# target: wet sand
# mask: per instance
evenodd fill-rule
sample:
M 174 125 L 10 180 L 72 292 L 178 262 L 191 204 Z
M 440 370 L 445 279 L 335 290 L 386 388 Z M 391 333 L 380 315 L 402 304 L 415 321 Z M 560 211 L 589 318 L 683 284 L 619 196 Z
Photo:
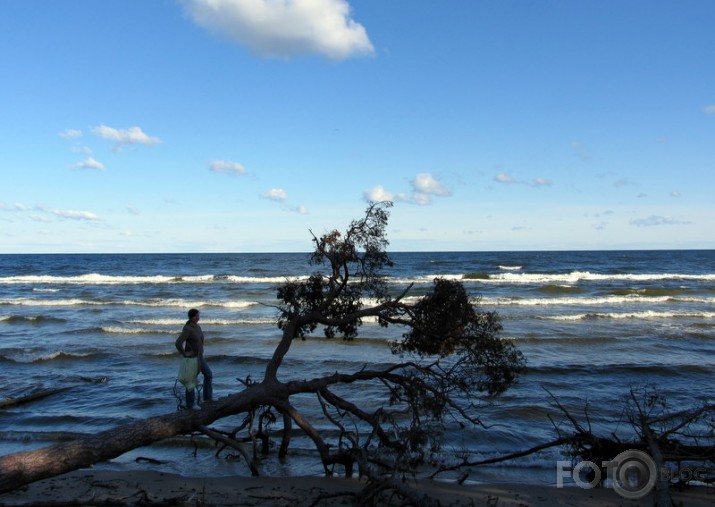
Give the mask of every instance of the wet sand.
M 18 490 L 0 495 L 0 506 L 36 505 L 115 505 L 159 504 L 183 506 L 260 506 L 275 507 L 355 505 L 353 494 L 361 490 L 365 484 L 356 479 L 313 477 L 223 477 L 215 478 L 182 476 L 150 471 L 116 472 L 89 469 L 78 471 L 34 483 Z M 575 487 L 562 488 L 521 484 L 461 485 L 432 481 L 411 484 L 445 506 L 481 506 L 504 507 L 551 506 L 650 507 L 654 504 L 652 494 L 638 500 L 622 499 L 613 490 L 601 488 L 586 490 Z M 674 504 L 692 507 L 715 506 L 715 488 L 693 488 L 682 492 L 673 492 Z

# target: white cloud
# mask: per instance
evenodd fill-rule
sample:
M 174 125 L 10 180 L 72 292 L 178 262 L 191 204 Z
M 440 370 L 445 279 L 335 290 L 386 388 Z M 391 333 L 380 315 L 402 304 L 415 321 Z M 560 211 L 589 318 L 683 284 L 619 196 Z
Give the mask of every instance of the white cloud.
M 233 174 L 245 174 L 246 170 L 240 163 L 231 161 L 215 160 L 210 163 L 210 170 L 214 172 L 220 173 Z
M 386 190 L 382 185 L 378 185 L 363 192 L 363 198 L 367 201 L 378 202 L 383 201 L 406 202 L 418 205 L 427 205 L 431 204 L 433 196 L 445 197 L 453 195 L 451 191 L 429 173 L 418 173 L 410 183 L 413 189 L 413 193 L 409 196 L 403 193 L 394 194 Z
M 278 202 L 283 202 L 287 200 L 287 193 L 282 189 L 272 189 L 259 195 L 263 198 L 271 200 Z
M 663 216 L 651 215 L 649 217 L 631 220 L 630 224 L 637 227 L 648 227 L 666 225 L 686 225 L 691 222 L 677 220 L 667 216 Z
M 446 197 L 453 194 L 429 173 L 419 173 L 411 182 L 413 189 L 413 193 L 409 202 L 419 205 L 427 205 L 431 204 L 432 196 Z
M 100 170 L 104 170 L 104 165 L 92 157 L 88 157 L 87 159 L 83 161 L 76 164 L 75 165 L 76 168 L 85 169 Z
M 544 178 L 539 177 L 534 179 L 532 182 L 532 186 L 539 187 L 550 186 L 552 185 L 552 181 Z
M 430 195 L 417 192 L 414 192 L 411 199 L 408 201 L 417 205 L 422 206 L 431 204 L 431 197 Z
M 150 136 L 143 132 L 140 127 L 131 127 L 127 129 L 117 129 L 104 125 L 92 128 L 92 133 L 101 138 L 111 140 L 116 142 L 115 149 L 127 144 L 136 144 L 153 145 L 162 142 L 158 137 Z
M 681 197 L 681 193 L 678 191 L 673 191 L 670 193 L 670 197 L 675 198 Z
M 369 202 L 374 202 L 393 201 L 394 197 L 392 193 L 388 191 L 381 185 L 374 186 L 376 187 L 368 189 L 363 192 L 364 199 Z
M 83 136 L 81 130 L 75 129 L 67 129 L 57 134 L 62 138 L 67 139 L 75 139 Z
M 133 207 L 128 207 L 126 208 L 129 213 L 133 215 L 140 215 L 141 213 L 139 210 Z
M 196 24 L 216 32 L 249 48 L 260 55 L 279 57 L 287 57 L 305 54 L 319 54 L 335 60 L 342 60 L 352 56 L 371 55 L 375 51 L 364 27 L 350 18 L 350 6 L 346 0 L 183 0 L 186 12 Z
M 704 108 L 704 112 L 707 114 L 710 114 L 715 115 L 715 105 L 709 105 Z
M 66 210 L 47 210 L 52 214 L 53 214 L 62 218 L 76 220 L 96 221 L 100 221 L 100 218 L 95 214 L 91 212 L 86 211 Z
M 517 182 L 509 173 L 503 172 L 499 172 L 493 179 L 499 183 L 506 184 L 513 184 Z
M 53 221 L 51 218 L 46 215 L 34 213 L 33 213 L 29 215 L 29 219 L 36 222 L 44 223 L 48 223 Z
M 297 206 L 293 206 L 288 208 L 289 210 L 299 214 L 305 215 L 309 213 L 307 208 L 303 205 L 299 205 Z
M 614 188 L 615 187 L 620 188 L 631 186 L 635 186 L 637 184 L 634 182 L 626 177 L 619 179 L 613 183 Z
M 25 205 L 20 203 L 16 203 L 12 205 L 8 205 L 4 203 L 0 203 L 0 210 L 7 211 L 23 212 L 32 210 L 31 209 L 31 208 Z
M 451 192 L 447 189 L 436 179 L 429 173 L 418 173 L 411 183 L 415 192 L 419 194 L 441 196 L 450 196 Z

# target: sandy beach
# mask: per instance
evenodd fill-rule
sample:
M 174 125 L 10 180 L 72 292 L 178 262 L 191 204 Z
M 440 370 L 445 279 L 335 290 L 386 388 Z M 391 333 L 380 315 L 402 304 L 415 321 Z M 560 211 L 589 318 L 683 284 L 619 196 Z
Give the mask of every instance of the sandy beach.
M 290 477 L 286 478 L 264 477 L 222 477 L 218 478 L 188 477 L 152 471 L 123 472 L 92 470 L 81 470 L 37 482 L 18 490 L 0 495 L 0 506 L 41 505 L 166 505 L 189 506 L 264 506 L 273 507 L 355 505 L 352 495 L 364 485 L 356 479 L 313 477 Z M 468 486 L 429 481 L 416 484 L 417 488 L 439 501 L 440 505 L 463 506 L 517 507 L 536 506 L 651 507 L 654 500 L 650 495 L 638 500 L 625 500 L 609 489 L 586 490 L 573 487 L 558 489 L 554 487 L 514 484 L 473 485 Z M 692 507 L 715 506 L 715 488 L 694 488 L 687 491 L 673 493 L 674 504 Z

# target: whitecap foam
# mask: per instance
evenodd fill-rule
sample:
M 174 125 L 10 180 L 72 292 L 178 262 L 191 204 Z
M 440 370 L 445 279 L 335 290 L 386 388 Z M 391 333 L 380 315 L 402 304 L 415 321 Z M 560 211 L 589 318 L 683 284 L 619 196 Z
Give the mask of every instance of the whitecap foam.
M 179 276 L 162 275 L 140 276 L 119 276 L 105 275 L 97 273 L 91 273 L 74 276 L 29 275 L 4 277 L 0 277 L 0 284 L 41 284 L 45 285 L 49 284 L 70 285 L 118 285 L 125 284 L 129 285 L 142 284 L 194 283 L 202 283 L 214 281 L 214 275 Z
M 576 321 L 599 318 L 606 319 L 667 319 L 679 318 L 702 319 L 711 319 L 715 318 L 715 312 L 681 311 L 670 311 L 660 312 L 649 310 L 640 312 L 622 312 L 594 313 L 570 315 L 552 316 L 548 316 L 536 317 L 542 320 L 565 321 Z
M 653 274 L 601 274 L 584 271 L 575 271 L 567 273 L 497 273 L 489 274 L 488 278 L 464 279 L 464 282 L 494 283 L 535 284 L 563 283 L 572 284 L 582 281 L 627 281 L 640 282 L 674 280 L 707 281 L 715 281 L 715 274 L 692 275 L 675 273 Z
M 592 297 L 565 297 L 543 298 L 481 298 L 480 304 L 487 306 L 570 306 L 574 305 L 585 306 L 594 306 L 628 304 L 660 304 L 670 302 L 681 302 L 711 304 L 715 304 L 715 298 L 707 297 L 652 296 L 641 296 L 634 294 L 632 295 Z
M 282 284 L 289 280 L 294 281 L 294 280 L 301 281 L 307 280 L 310 276 L 293 276 L 271 277 L 255 277 L 245 276 L 229 275 L 224 278 L 231 283 L 257 283 L 261 284 L 265 283 L 276 284 Z
M 168 332 L 157 329 L 143 328 L 132 328 L 112 326 L 108 326 L 106 327 L 100 327 L 101 331 L 108 334 L 165 334 Z

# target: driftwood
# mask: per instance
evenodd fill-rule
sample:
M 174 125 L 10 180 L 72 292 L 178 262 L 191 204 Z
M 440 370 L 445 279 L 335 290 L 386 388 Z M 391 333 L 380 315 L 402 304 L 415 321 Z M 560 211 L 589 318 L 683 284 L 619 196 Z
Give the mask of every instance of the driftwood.
M 53 389 L 44 389 L 18 398 L 8 397 L 5 399 L 0 401 L 0 409 L 8 408 L 14 406 L 20 405 L 35 401 L 57 394 L 58 394 L 69 390 L 76 386 L 72 386 L 68 387 L 65 387 Z
M 643 456 L 635 453 L 642 451 L 652 463 L 648 473 L 654 473 L 655 477 L 649 477 L 643 494 L 653 493 L 656 507 L 673 507 L 670 486 L 681 487 L 692 481 L 707 483 L 715 482 L 715 405 L 705 403 L 693 409 L 674 411 L 667 410 L 667 400 L 651 388 L 632 389 L 626 403 L 625 415 L 638 437 L 623 441 L 615 435 L 608 437 L 594 435 L 586 408 L 585 424 L 578 420 L 549 392 L 553 405 L 561 412 L 570 427 L 564 431 L 562 423 L 557 423 L 550 417 L 558 436 L 555 440 L 538 445 L 526 450 L 482 460 L 464 460 L 448 465 L 444 465 L 432 474 L 432 478 L 446 472 L 467 469 L 458 480 L 462 483 L 469 475 L 469 468 L 512 460 L 558 446 L 566 446 L 574 459 L 589 462 L 603 468 L 593 472 L 591 479 L 599 472 L 601 479 L 619 480 L 608 467 L 622 463 L 612 461 L 621 454 Z M 619 483 L 613 486 L 622 495 L 632 493 L 626 488 L 618 489 Z
M 24 404 L 43 399 L 47 397 L 65 392 L 79 386 L 75 385 L 49 389 L 41 389 L 26 395 L 18 397 L 7 397 L 0 401 L 0 409 L 7 408 Z M 106 377 L 93 378 L 89 377 L 80 377 L 80 381 L 91 383 L 106 383 L 109 379 Z

